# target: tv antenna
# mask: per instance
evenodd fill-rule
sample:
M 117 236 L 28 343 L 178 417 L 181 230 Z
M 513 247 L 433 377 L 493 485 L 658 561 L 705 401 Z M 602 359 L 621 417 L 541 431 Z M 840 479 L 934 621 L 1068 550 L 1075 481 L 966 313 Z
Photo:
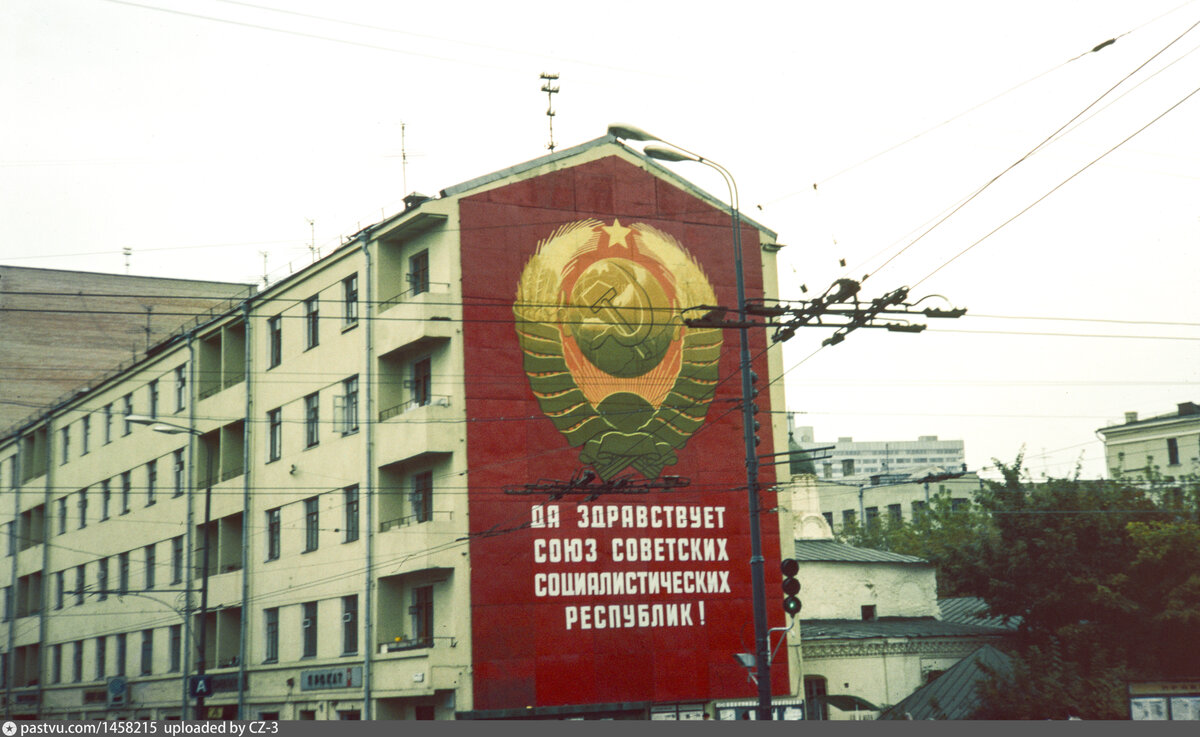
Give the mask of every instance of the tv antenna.
M 559 92 L 560 88 L 552 83 L 560 77 L 557 73 L 542 73 L 539 78 L 545 82 L 540 91 L 546 92 L 548 96 L 548 107 L 546 113 L 549 120 L 549 142 L 547 147 L 552 153 L 556 147 L 553 136 L 553 118 L 555 115 L 553 108 L 553 95 Z

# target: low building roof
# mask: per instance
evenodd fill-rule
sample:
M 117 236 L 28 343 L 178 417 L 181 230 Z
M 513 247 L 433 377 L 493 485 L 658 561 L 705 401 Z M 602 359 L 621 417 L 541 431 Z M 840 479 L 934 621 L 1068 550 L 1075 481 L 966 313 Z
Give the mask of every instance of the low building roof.
M 981 703 L 977 690 L 978 684 L 986 678 L 989 672 L 1007 672 L 1011 667 L 1011 657 L 991 645 L 984 645 L 952 667 L 932 682 L 916 690 L 906 698 L 881 713 L 877 719 L 883 720 L 926 719 L 949 720 L 970 719 Z
M 1001 636 L 1009 634 L 1009 630 L 1004 628 L 958 622 L 948 622 L 932 617 L 881 617 L 873 620 L 850 619 L 828 620 L 802 620 L 800 629 L 801 641 L 852 639 L 856 640 L 886 638 L 919 638 Z
M 827 539 L 804 539 L 795 541 L 794 552 L 794 559 L 801 562 L 832 562 L 917 564 L 928 565 L 927 561 L 918 557 L 885 551 L 857 547 Z
M 1020 618 L 1012 617 L 992 616 L 985 600 L 979 597 L 957 597 L 953 598 L 938 599 L 938 604 L 942 621 L 981 625 L 1016 630 L 1020 622 Z

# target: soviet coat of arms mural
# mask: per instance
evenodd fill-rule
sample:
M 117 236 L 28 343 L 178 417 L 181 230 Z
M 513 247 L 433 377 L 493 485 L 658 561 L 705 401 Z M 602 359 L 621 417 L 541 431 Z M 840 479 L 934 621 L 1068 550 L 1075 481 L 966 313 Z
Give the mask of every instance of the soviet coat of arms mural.
M 607 481 L 630 467 L 651 480 L 678 461 L 676 453 L 702 424 L 717 384 L 722 335 L 719 329 L 687 327 L 683 322 L 684 310 L 717 303 L 712 287 L 696 260 L 671 236 L 647 224 L 588 220 L 566 224 L 540 243 L 521 274 L 514 307 L 517 336 L 524 355 L 524 369 L 541 409 L 572 447 L 582 447 L 579 458 Z

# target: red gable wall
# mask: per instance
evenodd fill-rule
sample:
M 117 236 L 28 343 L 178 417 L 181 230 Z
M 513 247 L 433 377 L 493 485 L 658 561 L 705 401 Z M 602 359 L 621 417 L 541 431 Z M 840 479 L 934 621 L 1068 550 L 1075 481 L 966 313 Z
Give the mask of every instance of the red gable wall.
M 504 490 L 545 479 L 566 480 L 586 465 L 540 406 L 532 391 L 514 321 L 513 305 L 521 275 L 539 245 L 564 225 L 595 218 L 605 226 L 647 224 L 674 237 L 699 263 L 722 306 L 737 304 L 729 215 L 618 157 L 607 157 L 464 198 L 460 202 L 470 497 L 471 579 L 475 710 L 645 701 L 670 702 L 753 697 L 757 692 L 732 654 L 754 651 L 749 555 L 736 331 L 725 331 L 719 362 L 719 382 L 703 423 L 661 473 L 689 478 L 689 487 L 637 495 L 608 495 L 593 501 L 504 494 Z M 778 582 L 779 539 L 777 518 L 767 512 L 762 520 L 770 626 L 783 624 Z M 772 447 L 764 331 L 752 331 L 751 348 L 763 392 L 758 398 L 763 452 Z M 743 227 L 747 297 L 762 296 L 758 231 Z M 547 595 L 547 573 L 562 586 L 574 580 L 573 573 L 595 573 L 583 595 Z M 635 563 L 624 559 L 629 545 L 640 554 L 644 545 L 677 559 Z M 606 593 L 615 572 L 639 589 L 636 595 Z M 560 545 L 583 552 L 583 561 L 549 561 Z M 787 693 L 786 660 L 773 669 L 774 692 Z M 681 590 L 650 594 L 644 573 Z M 724 550 L 728 560 L 689 560 L 707 544 L 709 553 Z M 529 526 L 537 513 L 547 520 L 557 511 L 560 526 Z M 606 527 L 579 527 L 585 513 L 590 522 L 599 509 Z M 760 483 L 769 490 L 774 481 L 773 466 L 761 468 Z M 761 508 L 774 508 L 774 494 L 762 491 Z M 718 591 L 697 594 L 697 578 Z

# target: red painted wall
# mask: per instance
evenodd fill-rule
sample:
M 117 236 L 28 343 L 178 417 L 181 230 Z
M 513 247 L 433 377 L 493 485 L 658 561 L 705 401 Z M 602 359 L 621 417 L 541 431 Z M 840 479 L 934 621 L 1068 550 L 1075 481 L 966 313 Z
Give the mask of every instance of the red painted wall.
M 543 412 L 530 387 L 514 322 L 513 306 L 521 273 L 540 243 L 566 224 L 591 218 L 628 227 L 644 223 L 673 236 L 699 262 L 722 305 L 737 304 L 729 215 L 617 157 L 608 157 L 465 198 L 460 202 L 468 436 L 471 579 L 475 710 L 644 701 L 671 702 L 754 697 L 757 691 L 732 654 L 754 650 L 749 558 L 750 554 L 736 331 L 725 331 L 716 390 L 704 423 L 661 474 L 690 478 L 689 487 L 634 496 L 606 496 L 594 501 L 505 494 L 505 490 L 543 479 L 567 480 L 582 467 L 579 448 L 572 447 Z M 554 574 L 640 572 L 656 576 L 693 571 L 717 585 L 718 593 L 598 594 L 575 596 L 537 596 Z M 723 546 L 729 560 L 634 562 L 614 560 L 613 541 L 632 539 L 679 539 L 701 539 L 715 551 Z M 778 568 L 779 540 L 777 517 L 767 512 L 761 518 L 767 573 L 767 604 L 771 627 L 783 624 Z M 622 527 L 622 514 L 637 524 L 638 509 L 663 521 L 665 506 L 680 508 L 689 522 L 708 513 L 710 528 Z M 761 296 L 762 274 L 757 230 L 743 227 L 747 297 Z M 595 553 L 595 561 L 538 563 L 537 555 L 565 542 Z M 767 374 L 764 331 L 752 331 L 752 353 L 764 390 Z M 589 517 L 612 505 L 616 527 L 579 528 L 584 506 Z M 771 448 L 769 391 L 758 397 L 763 452 Z M 672 626 L 641 626 L 640 615 L 652 616 L 654 604 L 680 617 Z M 773 692 L 787 693 L 786 658 L 773 667 Z M 530 527 L 535 508 L 546 515 L 558 512 L 560 526 Z M 772 466 L 761 468 L 760 483 L 768 489 L 775 479 Z M 775 507 L 775 495 L 764 490 L 759 497 L 764 510 Z M 608 616 L 615 612 L 620 626 L 611 627 Z

